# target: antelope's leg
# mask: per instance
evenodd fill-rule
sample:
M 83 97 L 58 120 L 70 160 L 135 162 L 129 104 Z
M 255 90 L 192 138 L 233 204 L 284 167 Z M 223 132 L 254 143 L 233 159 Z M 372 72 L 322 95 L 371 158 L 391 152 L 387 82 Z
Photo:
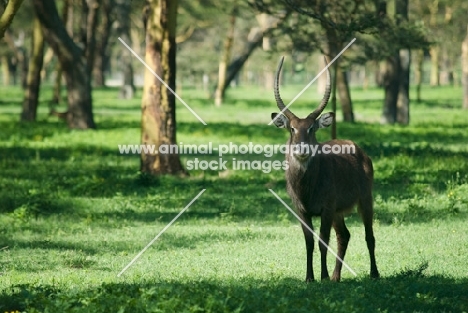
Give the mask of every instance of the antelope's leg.
M 368 196 L 368 199 L 362 200 L 359 207 L 360 213 L 364 224 L 365 230 L 365 238 L 367 245 L 370 257 L 370 276 L 373 278 L 379 278 L 380 276 L 377 267 L 375 257 L 375 239 L 373 231 L 373 205 L 372 198 Z
M 306 254 L 307 258 L 306 269 L 307 267 L 306 274 L 306 282 L 309 282 L 314 281 L 313 266 L 312 267 L 313 259 L 314 241 L 314 237 L 310 230 L 308 229 L 301 223 L 306 245 Z M 308 227 L 313 230 L 312 221 L 311 222 L 311 217 L 306 215 L 307 214 L 301 214 L 301 218 Z
M 340 259 L 344 260 L 347 248 L 350 238 L 350 233 L 345 224 L 343 215 L 337 214 L 333 220 L 333 227 L 335 230 L 337 238 L 337 245 L 338 249 L 337 254 Z M 334 281 L 340 281 L 341 277 L 342 262 L 337 258 L 335 268 L 331 279 Z
M 329 243 L 330 234 L 332 225 L 333 217 L 325 212 L 327 211 L 323 209 L 321 219 L 320 237 L 321 241 L 319 242 L 319 246 L 321 257 L 321 280 L 329 279 L 329 275 L 327 267 L 327 247 Z

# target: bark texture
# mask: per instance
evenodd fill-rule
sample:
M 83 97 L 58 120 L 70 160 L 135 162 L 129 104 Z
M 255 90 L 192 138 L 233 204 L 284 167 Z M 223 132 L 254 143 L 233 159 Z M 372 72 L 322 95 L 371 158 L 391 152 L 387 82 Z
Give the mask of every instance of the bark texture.
M 351 98 L 348 80 L 346 74 L 342 69 L 338 67 L 336 75 L 337 75 L 336 84 L 337 84 L 338 96 L 340 101 L 343 117 L 343 121 L 350 122 L 354 122 L 354 117 Z
M 384 75 L 384 79 L 385 97 L 381 122 L 387 124 L 393 124 L 397 122 L 405 125 L 409 123 L 409 85 L 410 65 L 411 59 L 410 50 L 404 48 L 395 51 L 386 61 L 386 72 Z M 399 24 L 408 19 L 408 0 L 395 0 L 395 15 L 396 23 Z
M 409 49 L 400 49 L 399 54 L 400 63 L 399 76 L 399 84 L 397 104 L 397 114 L 396 119 L 398 123 L 404 125 L 408 125 L 410 119 L 409 110 L 410 102 L 409 93 L 410 75 L 411 53 Z M 400 21 L 408 21 L 408 0 L 395 0 L 396 12 L 396 19 Z
M 415 73 L 416 95 L 416 101 L 419 102 L 421 101 L 421 89 L 423 78 L 423 68 L 424 54 L 424 50 L 421 49 L 416 51 L 415 62 L 416 60 L 415 69 Z
M 145 62 L 175 91 L 176 55 L 176 43 L 175 38 L 177 10 L 177 0 L 149 0 L 146 6 L 146 49 Z M 146 69 L 142 103 L 141 143 L 147 145 L 153 145 L 157 148 L 164 144 L 176 144 L 176 130 L 175 97 L 150 71 Z M 141 171 L 153 175 L 171 174 L 178 175 L 185 175 L 186 173 L 181 164 L 178 154 L 149 154 L 142 152 L 141 157 Z
M 24 0 L 9 0 L 6 6 L 4 11 L 0 17 L 0 39 L 2 39 L 5 33 L 5 32 L 12 22 L 14 17 L 19 9 L 23 1 Z
M 352 101 L 347 77 L 339 65 L 339 59 L 337 59 L 334 64 L 334 73 L 331 104 L 332 104 L 333 112 L 336 117 L 336 91 L 338 94 L 343 114 L 343 121 L 354 122 L 354 115 L 352 107 Z M 339 37 L 335 29 L 331 28 L 328 24 L 322 24 L 322 26 L 326 28 L 326 33 L 328 42 L 327 53 L 329 55 L 329 59 L 333 59 L 341 50 L 343 47 L 343 41 L 339 39 Z M 332 135 L 332 139 L 336 139 L 336 120 L 334 117 L 331 129 Z
M 114 4 L 114 0 L 102 0 L 102 5 L 100 17 L 101 17 L 100 23 L 98 29 L 99 38 L 96 42 L 96 51 L 94 64 L 93 69 L 93 82 L 95 86 L 99 86 L 101 87 L 105 86 L 105 72 L 107 68 L 109 60 L 109 53 L 108 49 L 109 37 L 113 20 L 111 16 L 113 12 Z
M 66 81 L 67 87 L 68 110 L 66 116 L 67 123 L 70 128 L 81 129 L 95 128 L 92 107 L 91 85 L 90 78 L 90 71 L 86 61 L 89 54 L 84 54 L 82 49 L 74 42 L 67 32 L 63 23 L 59 16 L 54 0 L 32 0 L 35 11 L 41 23 L 45 39 L 52 48 L 60 63 Z M 93 36 L 93 32 L 89 33 Z
M 123 49 L 120 62 L 123 75 L 123 84 L 121 87 L 119 95 L 120 98 L 129 99 L 133 98 L 135 92 L 134 79 L 134 74 L 132 62 L 133 55 L 131 53 L 128 49 Z M 117 26 L 117 31 L 124 42 L 130 46 L 132 45 L 130 31 L 130 15 L 131 11 L 130 4 L 127 0 L 116 0 L 116 11 L 118 27 Z
M 74 12 L 72 2 L 74 0 L 65 0 L 62 13 L 62 22 L 66 25 L 66 29 L 69 35 L 73 38 L 73 16 Z M 62 69 L 59 61 L 56 65 L 54 85 L 53 92 L 52 104 L 57 104 L 61 102 L 62 76 Z
M 218 76 L 218 84 L 215 93 L 215 106 L 221 106 L 224 98 L 225 90 L 225 85 L 227 71 L 227 67 L 231 57 L 231 53 L 233 45 L 234 39 L 234 35 L 236 18 L 237 12 L 236 7 L 235 3 L 230 15 L 230 19 L 228 31 L 225 39 L 223 51 L 219 65 Z
M 439 76 L 440 78 L 439 71 L 439 50 L 440 50 L 438 46 L 432 46 L 429 51 L 431 59 L 430 85 L 433 86 L 438 86 L 440 85 Z
M 27 85 L 26 85 L 21 116 L 22 121 L 36 121 L 40 85 L 41 81 L 41 73 L 43 65 L 44 51 L 44 39 L 40 22 L 35 15 L 33 26 L 33 35 L 32 39 L 31 56 L 29 60 L 27 79 Z
M 257 48 L 261 45 L 265 36 L 266 36 L 283 21 L 286 19 L 287 15 L 279 17 L 275 17 L 269 16 L 268 18 L 264 18 L 260 19 L 257 16 L 257 20 L 262 22 L 259 27 L 254 27 L 250 29 L 247 39 L 243 41 L 238 43 L 238 45 L 241 45 L 241 52 L 235 57 L 232 60 L 227 67 L 225 81 L 223 85 L 224 89 L 223 94 L 227 88 L 228 89 L 231 83 L 242 68 L 245 63 L 255 50 Z
M 397 104 L 399 88 L 399 78 L 400 62 L 399 53 L 397 52 L 392 56 L 386 59 L 386 63 L 385 72 L 383 76 L 383 81 L 385 94 L 383 110 L 381 122 L 385 124 L 394 124 L 396 121 Z

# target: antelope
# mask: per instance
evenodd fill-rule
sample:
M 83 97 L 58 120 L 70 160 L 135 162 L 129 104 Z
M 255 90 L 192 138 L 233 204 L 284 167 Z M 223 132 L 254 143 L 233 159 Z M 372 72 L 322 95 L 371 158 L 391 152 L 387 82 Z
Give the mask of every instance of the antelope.
M 331 280 L 340 282 L 342 264 L 350 238 L 350 233 L 345 225 L 344 216 L 357 206 L 365 228 L 365 238 L 370 257 L 370 276 L 377 279 L 379 275 L 375 259 L 375 240 L 373 232 L 373 199 L 372 195 L 373 175 L 373 167 L 371 159 L 354 142 L 346 140 L 333 140 L 322 143 L 317 143 L 316 134 L 317 129 L 330 126 L 335 114 L 331 112 L 320 115 L 329 101 L 331 90 L 330 73 L 327 68 L 327 80 L 325 93 L 319 106 L 305 118 L 299 118 L 285 106 L 279 92 L 279 78 L 284 60 L 284 56 L 279 62 L 274 83 L 274 92 L 277 105 L 280 111 L 285 113 L 272 113 L 271 117 L 275 125 L 279 128 L 286 128 L 291 134 L 286 144 L 290 147 L 297 147 L 305 145 L 318 147 L 314 156 L 309 149 L 290 149 L 292 153 L 286 153 L 286 159 L 289 165 L 285 174 L 288 193 L 301 219 L 312 230 L 312 217 L 318 216 L 321 218 L 319 247 L 321 256 L 321 280 L 329 279 L 326 261 L 327 253 L 327 248 L 322 242 L 328 245 L 332 225 L 336 233 L 338 250 L 335 268 Z M 314 238 L 312 233 L 301 223 L 306 245 L 306 282 L 314 281 L 313 262 Z M 343 146 L 354 146 L 354 154 L 330 154 L 320 153 L 326 144 L 333 151 L 342 151 Z

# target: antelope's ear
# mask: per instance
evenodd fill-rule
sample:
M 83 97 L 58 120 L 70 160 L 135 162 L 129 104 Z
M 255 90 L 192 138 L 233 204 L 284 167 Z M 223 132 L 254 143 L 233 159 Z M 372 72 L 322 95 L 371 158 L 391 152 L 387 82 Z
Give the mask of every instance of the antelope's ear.
M 272 113 L 271 116 L 272 119 L 274 124 L 279 128 L 286 128 L 289 126 L 289 122 L 288 118 L 284 115 L 280 113 L 281 114 L 276 113 Z
M 325 128 L 331 125 L 333 121 L 334 117 L 334 113 L 330 112 L 329 112 L 320 116 L 320 117 L 316 122 L 318 126 L 318 128 Z

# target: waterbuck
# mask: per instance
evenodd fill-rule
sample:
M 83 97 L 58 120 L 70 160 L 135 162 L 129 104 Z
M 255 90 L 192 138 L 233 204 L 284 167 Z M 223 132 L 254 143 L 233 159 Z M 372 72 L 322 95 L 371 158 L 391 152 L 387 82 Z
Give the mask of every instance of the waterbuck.
M 274 85 L 274 92 L 278 108 L 282 111 L 285 109 L 283 114 L 272 113 L 271 117 L 277 127 L 287 129 L 291 135 L 287 143 L 290 148 L 290 153 L 286 153 L 286 159 L 290 167 L 286 171 L 287 191 L 292 200 L 300 217 L 307 226 L 313 229 L 311 217 L 316 216 L 321 217 L 320 238 L 328 245 L 332 225 L 335 230 L 338 244 L 337 256 L 343 261 L 350 238 L 350 234 L 344 222 L 344 215 L 350 212 L 356 204 L 365 227 L 365 237 L 370 256 L 370 276 L 374 278 L 379 277 L 374 255 L 375 241 L 373 230 L 373 199 L 372 195 L 373 175 L 373 167 L 371 159 L 355 144 L 351 141 L 343 140 L 333 140 L 318 144 L 315 133 L 318 129 L 330 126 L 335 115 L 331 112 L 320 115 L 328 103 L 331 91 L 330 74 L 327 68 L 327 82 L 324 96 L 319 106 L 304 119 L 298 117 L 285 107 L 279 92 L 279 78 L 284 58 L 282 58 L 277 69 Z M 306 282 L 314 280 L 312 256 L 314 247 L 314 236 L 305 226 L 301 225 L 305 237 L 307 261 Z M 329 279 L 326 261 L 327 249 L 323 242 L 318 242 L 321 255 L 321 279 Z M 337 258 L 335 268 L 331 279 L 338 282 L 341 277 L 342 262 Z M 345 148 L 353 147 L 351 153 L 343 153 Z M 304 147 L 315 147 L 308 150 Z

